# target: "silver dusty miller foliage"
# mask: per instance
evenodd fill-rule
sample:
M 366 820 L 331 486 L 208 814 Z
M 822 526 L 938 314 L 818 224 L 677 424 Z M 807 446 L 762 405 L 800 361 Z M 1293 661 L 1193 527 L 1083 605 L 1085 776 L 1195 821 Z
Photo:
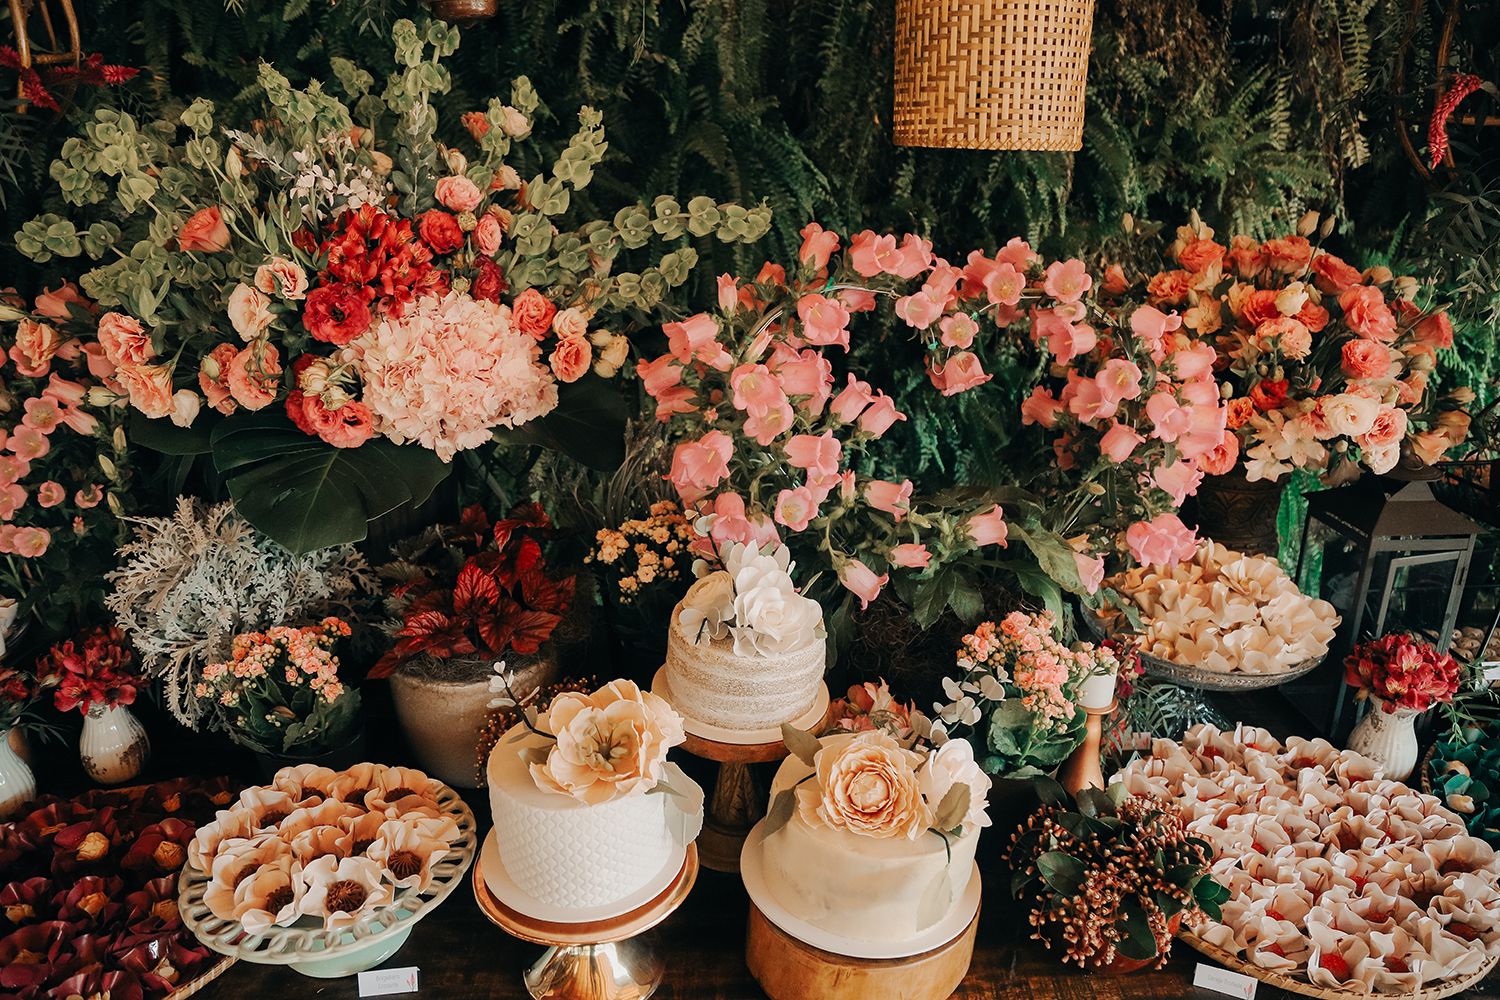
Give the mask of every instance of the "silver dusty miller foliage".
M 122 567 L 106 577 L 115 587 L 105 602 L 138 651 L 147 675 L 162 678 L 168 707 L 180 722 L 196 730 L 206 719 L 217 729 L 215 706 L 195 693 L 204 665 L 229 659 L 234 635 L 285 624 L 305 624 L 332 615 L 351 617 L 360 594 L 374 590 L 377 582 L 364 558 L 350 544 L 295 556 L 235 514 L 232 502 L 211 506 L 182 496 L 172 517 L 132 517 L 136 538 L 117 551 Z

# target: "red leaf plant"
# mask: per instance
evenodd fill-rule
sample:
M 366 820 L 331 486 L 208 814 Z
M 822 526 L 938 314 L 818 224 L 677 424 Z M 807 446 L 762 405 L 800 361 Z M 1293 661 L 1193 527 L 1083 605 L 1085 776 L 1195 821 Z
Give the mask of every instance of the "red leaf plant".
M 491 524 L 480 506 L 466 509 L 458 524 L 438 530 L 428 546 L 409 560 L 383 568 L 384 574 L 404 580 L 391 590 L 394 600 L 407 603 L 400 610 L 403 626 L 395 635 L 399 641 L 370 669 L 369 678 L 389 677 L 401 664 L 422 653 L 441 658 L 476 656 L 502 658 L 507 650 L 531 655 L 551 636 L 573 599 L 575 577 L 556 579 L 547 575 L 538 534 L 545 534 L 552 524 L 538 503 L 517 506 L 508 517 Z

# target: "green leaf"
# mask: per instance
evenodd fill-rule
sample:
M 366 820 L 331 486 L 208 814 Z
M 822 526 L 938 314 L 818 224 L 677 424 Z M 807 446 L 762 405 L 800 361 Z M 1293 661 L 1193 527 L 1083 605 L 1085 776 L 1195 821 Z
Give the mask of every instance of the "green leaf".
M 628 418 L 627 406 L 619 393 L 607 380 L 591 373 L 574 382 L 559 384 L 559 405 L 549 413 L 515 428 L 497 428 L 494 437 L 503 444 L 540 446 L 561 452 L 593 469 L 611 471 L 619 467 L 625 459 L 625 429 Z
M 762 830 L 762 840 L 769 837 L 784 827 L 790 820 L 795 810 L 795 788 L 788 788 L 778 793 L 772 801 L 766 816 Z
M 1113 815 L 1116 811 L 1113 803 L 1105 791 L 1096 787 L 1089 787 L 1080 790 L 1076 797 L 1080 812 L 1086 817 L 1107 816 Z
M 1077 859 L 1061 851 L 1048 851 L 1038 857 L 1036 863 L 1038 871 L 1048 887 L 1066 897 L 1076 896 L 1081 890 L 1087 875 L 1084 865 Z
M 971 793 L 969 785 L 965 782 L 955 782 L 945 794 L 934 813 L 931 826 L 941 831 L 951 831 L 961 824 L 969 809 Z
M 223 418 L 216 412 L 204 409 L 190 427 L 183 428 L 173 424 L 169 418 L 151 419 L 132 407 L 129 414 L 127 433 L 130 440 L 134 443 L 167 455 L 196 455 L 209 453 L 212 449 L 211 435 Z
M 1057 807 L 1066 811 L 1070 803 L 1068 794 L 1061 784 L 1054 779 L 1046 776 L 1034 778 L 1033 784 L 1043 804 Z
M 398 446 L 379 436 L 357 448 L 340 449 L 299 431 L 278 407 L 224 418 L 214 429 L 211 436 L 215 468 L 228 476 L 227 487 L 241 516 L 295 554 L 365 539 L 368 521 L 405 503 L 420 504 L 452 469 L 431 451 L 414 444 Z
M 1143 908 L 1134 899 L 1126 899 L 1121 904 L 1119 910 L 1121 914 L 1115 925 L 1120 937 L 1116 945 L 1118 953 L 1127 958 L 1138 960 L 1147 960 L 1155 958 L 1158 953 L 1158 947 Z
M 918 933 L 938 923 L 948 912 L 953 902 L 953 888 L 949 869 L 946 865 L 929 884 L 922 894 L 916 914 L 916 922 Z
M 781 728 L 784 744 L 791 753 L 809 767 L 815 767 L 815 756 L 821 748 L 821 742 L 809 733 L 796 728 L 789 723 L 782 723 Z

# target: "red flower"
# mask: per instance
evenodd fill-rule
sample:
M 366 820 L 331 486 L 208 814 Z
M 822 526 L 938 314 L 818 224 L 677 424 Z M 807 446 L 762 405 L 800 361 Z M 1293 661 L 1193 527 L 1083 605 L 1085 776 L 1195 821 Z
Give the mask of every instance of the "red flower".
M 420 219 L 420 237 L 432 251 L 439 254 L 452 252 L 463 245 L 464 235 L 455 217 L 448 213 L 434 208 L 423 214 Z
M 1286 403 L 1288 387 L 1288 380 L 1271 381 L 1263 379 L 1254 386 L 1248 394 L 1253 403 L 1260 411 L 1265 412 L 1279 408 Z
M 407 304 L 422 295 L 439 294 L 446 289 L 446 273 L 432 267 L 432 250 L 412 232 L 410 220 L 393 218 L 368 205 L 357 211 L 344 213 L 338 220 L 336 234 L 320 248 L 328 253 L 328 263 L 320 276 L 327 282 L 363 287 L 365 301 L 373 301 L 381 313 L 402 316 Z
M 470 292 L 473 298 L 500 303 L 502 294 L 509 289 L 501 269 L 491 258 L 481 257 L 479 263 L 479 276 L 473 280 Z
M 142 678 L 133 668 L 134 653 L 125 645 L 125 635 L 116 627 L 98 626 L 84 631 L 75 639 L 56 645 L 37 661 L 37 678 L 42 689 L 54 689 L 54 704 L 60 712 L 76 708 L 85 713 L 92 704 L 103 704 L 111 708 L 132 703 Z
M 315 339 L 339 346 L 346 345 L 370 327 L 372 316 L 362 288 L 344 284 L 324 284 L 309 293 L 303 313 L 303 323 Z

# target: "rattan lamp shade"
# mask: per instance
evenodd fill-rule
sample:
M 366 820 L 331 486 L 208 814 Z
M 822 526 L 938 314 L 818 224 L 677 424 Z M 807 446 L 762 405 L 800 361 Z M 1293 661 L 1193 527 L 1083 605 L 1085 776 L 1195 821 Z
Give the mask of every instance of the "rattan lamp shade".
M 897 0 L 894 140 L 899 145 L 978 149 L 1021 149 L 1067 151 L 1080 149 L 1094 0 Z

